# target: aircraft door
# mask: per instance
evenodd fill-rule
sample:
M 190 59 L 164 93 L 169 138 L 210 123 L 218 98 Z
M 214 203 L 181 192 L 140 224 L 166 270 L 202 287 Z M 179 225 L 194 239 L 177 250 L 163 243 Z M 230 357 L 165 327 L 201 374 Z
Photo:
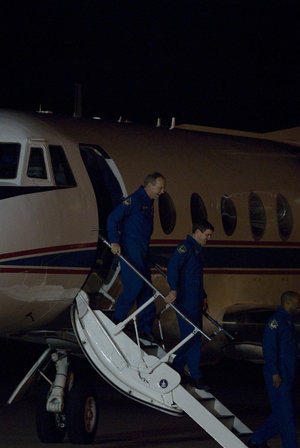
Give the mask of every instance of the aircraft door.
M 97 203 L 99 228 L 99 233 L 105 237 L 107 237 L 106 221 L 109 214 L 122 200 L 123 196 L 126 196 L 126 191 L 119 172 L 115 164 L 108 156 L 102 148 L 96 145 L 90 145 L 80 144 L 80 150 L 81 156 L 87 171 L 93 187 Z M 93 274 L 99 276 L 100 282 L 98 280 L 97 289 L 99 284 L 110 284 L 117 274 L 116 269 L 117 261 L 108 248 L 99 240 L 95 265 L 91 275 L 87 282 L 88 289 L 92 283 L 91 279 Z

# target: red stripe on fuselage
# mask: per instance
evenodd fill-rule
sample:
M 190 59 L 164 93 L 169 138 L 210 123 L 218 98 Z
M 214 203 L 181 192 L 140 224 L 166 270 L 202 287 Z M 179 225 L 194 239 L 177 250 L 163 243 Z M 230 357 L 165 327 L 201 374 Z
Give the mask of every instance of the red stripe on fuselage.
M 90 269 L 63 269 L 65 268 L 60 269 L 54 268 L 55 269 L 47 268 L 32 268 L 22 267 L 18 268 L 10 267 L 0 267 L 0 273 L 27 273 L 40 274 L 44 274 L 77 275 L 87 275 L 90 271 Z
M 205 246 L 237 246 L 244 247 L 242 246 L 265 247 L 285 247 L 289 248 L 294 247 L 300 247 L 300 242 L 296 242 L 266 241 L 247 241 L 215 240 L 210 240 Z M 184 237 L 180 240 L 174 239 L 154 239 L 150 241 L 150 245 L 161 246 L 172 246 L 177 245 L 183 241 L 184 241 Z
M 56 252 L 71 251 L 71 250 L 91 248 L 97 248 L 97 242 L 93 243 L 82 243 L 67 245 L 55 246 L 28 250 L 13 252 L 8 253 L 0 254 L 0 259 L 7 259 L 20 257 L 33 255 L 40 254 Z

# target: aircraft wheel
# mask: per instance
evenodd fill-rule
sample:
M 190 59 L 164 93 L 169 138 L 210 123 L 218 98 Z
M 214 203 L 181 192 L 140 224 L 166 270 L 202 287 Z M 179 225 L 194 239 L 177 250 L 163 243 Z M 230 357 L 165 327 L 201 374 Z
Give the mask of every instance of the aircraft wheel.
M 63 413 L 51 413 L 46 410 L 46 406 L 49 390 L 49 386 L 46 382 L 42 387 L 39 394 L 37 402 L 36 415 L 36 427 L 38 436 L 41 442 L 46 443 L 59 443 L 63 442 L 65 435 L 66 431 L 65 416 Z
M 88 444 L 92 442 L 96 433 L 98 420 L 98 403 L 96 391 L 95 391 L 93 386 L 85 381 L 81 381 L 77 382 L 75 381 L 68 395 L 66 405 L 67 434 L 70 442 L 76 444 Z

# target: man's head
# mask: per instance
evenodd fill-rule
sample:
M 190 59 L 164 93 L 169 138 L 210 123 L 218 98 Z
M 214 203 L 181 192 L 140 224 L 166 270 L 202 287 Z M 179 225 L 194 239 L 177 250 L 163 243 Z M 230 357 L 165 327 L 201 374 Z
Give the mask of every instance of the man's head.
M 214 229 L 213 225 L 206 220 L 202 220 L 196 223 L 193 223 L 192 231 L 192 235 L 195 240 L 202 246 L 204 246 L 211 237 L 214 231 Z
M 299 294 L 294 291 L 287 291 L 282 294 L 281 299 L 281 306 L 291 315 L 296 315 L 300 310 L 300 298 Z
M 165 188 L 166 180 L 164 176 L 161 173 L 155 172 L 154 173 L 147 175 L 144 181 L 144 187 L 145 191 L 150 198 L 151 199 L 157 199 L 159 196 L 165 192 Z

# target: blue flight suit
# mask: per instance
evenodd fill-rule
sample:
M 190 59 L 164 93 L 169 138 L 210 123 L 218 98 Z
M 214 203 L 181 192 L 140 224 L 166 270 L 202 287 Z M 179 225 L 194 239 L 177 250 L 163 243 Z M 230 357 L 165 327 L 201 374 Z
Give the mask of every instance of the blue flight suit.
M 283 448 L 298 448 L 297 436 L 294 419 L 293 404 L 293 389 L 296 372 L 297 360 L 297 349 L 296 334 L 292 316 L 286 311 L 281 306 L 276 311 L 266 324 L 263 340 L 263 351 L 265 363 L 264 370 L 264 377 L 272 409 L 272 413 L 261 427 L 256 430 L 250 439 L 257 444 L 261 444 L 280 433 Z M 272 375 L 279 374 L 282 380 L 281 384 L 277 389 L 273 385 L 273 380 Z
M 150 263 L 149 256 L 149 246 L 150 240 L 153 230 L 153 201 L 147 194 L 142 186 L 138 190 L 128 197 L 109 214 L 107 221 L 107 225 L 108 237 L 111 243 L 119 243 L 122 249 L 122 255 L 146 278 L 151 281 Z M 116 304 L 114 315 L 115 320 L 122 321 L 126 318 L 136 299 L 138 308 L 153 295 L 153 291 L 126 263 L 121 260 L 121 274 L 123 290 Z M 153 302 L 138 315 L 138 330 L 148 335 L 152 330 L 153 322 L 155 318 L 156 308 Z
M 179 244 L 173 254 L 168 264 L 168 280 L 171 290 L 177 290 L 177 296 L 175 304 L 177 308 L 197 326 L 202 330 L 202 323 L 203 301 L 206 297 L 203 285 L 203 249 L 192 236 L 188 235 L 185 241 Z M 179 372 L 183 372 L 184 367 L 187 363 L 192 379 L 199 379 L 203 377 L 200 367 L 201 351 L 202 343 L 201 336 L 198 332 L 194 337 L 177 351 L 173 364 L 174 368 Z M 194 329 L 190 324 L 177 315 L 181 338 L 184 339 Z

